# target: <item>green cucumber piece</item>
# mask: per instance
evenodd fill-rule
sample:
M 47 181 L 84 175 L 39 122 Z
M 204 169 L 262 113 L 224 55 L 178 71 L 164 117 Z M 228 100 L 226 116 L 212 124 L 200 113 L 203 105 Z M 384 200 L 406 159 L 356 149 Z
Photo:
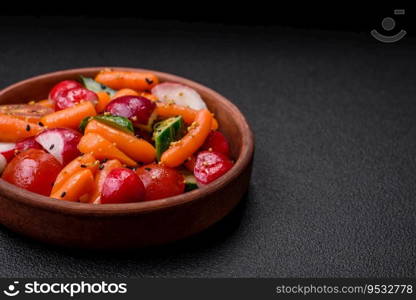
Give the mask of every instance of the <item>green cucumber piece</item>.
M 84 118 L 83 118 L 81 122 L 80 121 L 79 129 L 82 133 L 84 132 L 86 127 L 88 123 L 93 117 L 89 116 L 88 116 Z
M 116 92 L 116 91 L 96 81 L 92 78 L 81 76 L 80 77 L 82 82 L 87 89 L 92 91 L 96 93 L 101 92 L 105 92 L 112 97 Z
M 188 174 L 184 174 L 185 186 L 185 192 L 191 191 L 199 188 L 198 187 L 197 181 L 194 175 L 190 173 Z
M 127 118 L 119 116 L 107 115 L 100 115 L 92 117 L 87 117 L 82 120 L 80 125 L 79 127 L 82 133 L 85 129 L 89 121 L 94 119 L 107 125 L 126 132 L 132 134 L 134 134 L 134 130 L 132 122 Z
M 157 159 L 159 160 L 164 151 L 168 149 L 171 143 L 176 141 L 180 139 L 183 135 L 185 130 L 183 119 L 180 115 L 176 117 L 172 117 L 157 123 L 156 123 L 154 127 L 153 138 L 155 142 L 156 152 Z

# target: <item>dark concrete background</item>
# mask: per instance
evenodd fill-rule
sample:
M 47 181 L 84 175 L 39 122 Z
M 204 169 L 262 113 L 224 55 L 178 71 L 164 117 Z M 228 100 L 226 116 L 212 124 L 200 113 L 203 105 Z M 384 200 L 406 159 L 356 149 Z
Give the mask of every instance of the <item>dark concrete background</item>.
M 63 249 L 48 246 L 29 240 L 0 227 L 0 276 L 89 277 L 314 277 L 414 277 L 416 273 L 416 117 L 416 72 L 415 41 L 408 37 L 395 44 L 383 44 L 372 39 L 368 32 L 356 33 L 308 30 L 257 26 L 252 27 L 150 20 L 82 18 L 26 18 L 3 18 L 0 22 L 0 87 L 42 73 L 69 68 L 106 65 L 150 68 L 184 76 L 209 86 L 231 99 L 247 117 L 255 133 L 256 151 L 252 182 L 247 196 L 232 214 L 211 229 L 190 239 L 162 247 L 130 251 L 126 253 L 104 253 Z

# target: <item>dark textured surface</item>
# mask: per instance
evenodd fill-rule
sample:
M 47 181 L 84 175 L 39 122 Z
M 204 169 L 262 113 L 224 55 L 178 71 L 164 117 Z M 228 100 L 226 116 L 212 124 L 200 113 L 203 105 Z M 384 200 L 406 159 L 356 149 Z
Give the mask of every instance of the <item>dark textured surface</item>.
M 8 20 L 1 21 L 0 34 L 0 88 L 37 74 L 68 68 L 102 65 L 114 65 L 149 68 L 173 73 L 193 79 L 213 88 L 232 100 L 245 113 L 253 128 L 256 139 L 256 155 L 251 188 L 246 198 L 233 214 L 209 230 L 193 238 L 163 247 L 133 251 L 129 253 L 103 253 L 59 249 L 27 240 L 0 226 L 0 276 L 73 276 L 248 277 L 301 277 L 366 276 L 377 277 L 416 276 L 416 270 L 416 137 L 416 71 L 415 42 L 408 38 L 394 45 L 378 43 L 366 33 L 309 32 L 300 30 L 255 28 L 248 29 L 196 24 L 159 23 L 113 20 L 110 28 L 97 18 L 90 23 L 85 20 L 54 20 L 55 25 L 48 25 L 49 21 L 33 19 L 34 26 L 27 26 L 28 20 Z

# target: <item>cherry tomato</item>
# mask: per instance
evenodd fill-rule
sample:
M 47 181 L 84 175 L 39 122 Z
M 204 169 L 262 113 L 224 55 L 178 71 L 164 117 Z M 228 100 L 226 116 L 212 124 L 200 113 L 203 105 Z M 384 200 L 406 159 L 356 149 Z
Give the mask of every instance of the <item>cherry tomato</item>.
M 197 156 L 193 155 L 187 159 L 184 163 L 184 165 L 186 168 L 187 169 L 191 172 L 195 171 L 194 170 L 194 168 L 196 164 L 196 157 Z
M 29 150 L 19 153 L 7 166 L 1 178 L 17 186 L 30 191 L 47 196 L 49 196 L 54 182 L 57 176 L 62 169 L 62 165 L 51 155 L 42 150 L 36 149 L 29 149 Z
M 94 104 L 98 102 L 98 96 L 93 92 L 87 89 L 82 87 L 78 87 L 60 92 L 55 99 L 55 108 L 56 110 L 60 110 L 65 109 L 71 107 L 80 102 L 83 100 L 93 102 Z
M 0 105 L 0 113 L 5 114 L 12 115 L 20 119 L 23 119 L 29 122 L 33 122 L 35 123 L 39 122 L 40 118 L 45 115 L 53 112 L 53 109 L 37 104 L 11 104 L 7 105 Z
M 227 140 L 223 134 L 221 132 L 217 131 L 212 131 L 208 136 L 205 142 L 201 148 L 201 150 L 207 150 L 221 153 L 227 156 L 229 156 L 229 145 Z
M 82 88 L 83 86 L 79 82 L 72 80 L 64 80 L 55 85 L 51 90 L 49 94 L 49 100 L 51 100 L 55 102 L 59 94 L 64 91 L 75 88 Z
M 174 169 L 166 167 L 161 165 L 155 164 L 151 164 L 143 166 L 136 171 L 143 183 L 145 187 L 146 191 L 146 200 L 154 200 L 168 197 L 177 195 L 183 193 L 185 188 L 184 179 L 183 175 Z
M 231 169 L 233 165 L 232 161 L 226 156 L 222 153 L 210 151 L 201 151 L 197 156 L 196 163 L 194 169 L 194 175 L 198 182 L 203 184 L 207 184 L 213 181 L 221 176 Z
M 104 181 L 103 187 L 101 193 L 101 204 L 118 203 L 122 203 L 139 202 L 145 200 L 145 188 L 142 182 L 137 174 L 133 171 L 129 169 L 123 168 L 113 168 L 107 176 Z

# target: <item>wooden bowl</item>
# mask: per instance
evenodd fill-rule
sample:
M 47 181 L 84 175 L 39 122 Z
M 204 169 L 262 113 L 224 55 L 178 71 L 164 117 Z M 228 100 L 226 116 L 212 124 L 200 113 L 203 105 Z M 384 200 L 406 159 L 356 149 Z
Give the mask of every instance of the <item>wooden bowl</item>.
M 61 201 L 23 190 L 0 179 L 0 222 L 12 230 L 47 243 L 71 247 L 106 249 L 117 249 L 161 244 L 184 238 L 201 231 L 218 221 L 231 211 L 245 194 L 249 184 L 253 154 L 253 134 L 242 113 L 228 100 L 214 91 L 198 83 L 173 75 L 149 70 L 122 68 L 112 68 L 117 69 L 154 72 L 162 81 L 170 81 L 182 83 L 191 87 L 199 92 L 219 122 L 221 131 L 228 139 L 235 164 L 231 170 L 214 182 L 202 188 L 180 195 L 159 200 L 138 203 L 98 205 Z M 65 79 L 77 79 L 80 74 L 91 77 L 95 76 L 102 68 L 85 68 L 60 71 L 34 77 L 9 86 L 0 92 L 0 104 L 19 103 L 27 103 L 28 101 L 45 99 L 53 85 Z

